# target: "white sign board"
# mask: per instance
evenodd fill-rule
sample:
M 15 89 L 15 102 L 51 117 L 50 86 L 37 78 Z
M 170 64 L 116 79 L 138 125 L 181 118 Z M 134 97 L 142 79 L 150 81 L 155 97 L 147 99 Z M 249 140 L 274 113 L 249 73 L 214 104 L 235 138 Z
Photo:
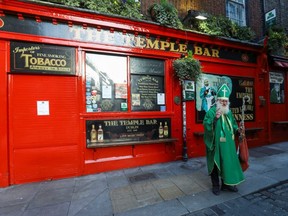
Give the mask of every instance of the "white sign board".
M 266 22 L 271 20 L 275 18 L 276 18 L 276 10 L 274 9 L 270 11 L 265 14 L 265 20 Z

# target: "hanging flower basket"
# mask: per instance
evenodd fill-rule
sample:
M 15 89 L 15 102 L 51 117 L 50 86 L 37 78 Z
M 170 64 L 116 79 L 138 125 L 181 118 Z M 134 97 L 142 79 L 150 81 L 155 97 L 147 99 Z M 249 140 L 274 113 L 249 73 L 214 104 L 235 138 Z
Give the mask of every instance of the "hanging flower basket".
M 175 74 L 179 79 L 180 81 L 187 80 L 192 80 L 197 81 L 200 77 L 202 73 L 202 67 L 200 61 L 194 58 L 192 54 L 192 51 L 188 51 L 188 55 L 186 57 L 177 59 L 173 61 L 173 66 L 175 73 Z

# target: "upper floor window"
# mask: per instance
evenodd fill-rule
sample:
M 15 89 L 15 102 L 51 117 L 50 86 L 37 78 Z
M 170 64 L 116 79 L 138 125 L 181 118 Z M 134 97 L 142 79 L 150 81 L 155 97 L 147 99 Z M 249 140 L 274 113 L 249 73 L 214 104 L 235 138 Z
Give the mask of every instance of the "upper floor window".
M 226 13 L 226 15 L 229 19 L 238 24 L 241 26 L 246 26 L 246 21 L 245 4 L 245 0 L 227 0 Z

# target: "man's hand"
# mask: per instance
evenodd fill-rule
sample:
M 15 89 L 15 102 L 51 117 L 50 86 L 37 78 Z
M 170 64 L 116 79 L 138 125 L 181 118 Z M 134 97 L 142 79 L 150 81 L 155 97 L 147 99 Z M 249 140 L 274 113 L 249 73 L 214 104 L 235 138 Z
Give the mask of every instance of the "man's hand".
M 219 108 L 216 112 L 216 114 L 215 118 L 218 119 L 219 119 L 222 114 L 222 113 Z
M 241 122 L 240 122 L 238 130 L 239 133 L 241 134 L 245 133 L 245 128 L 243 123 Z

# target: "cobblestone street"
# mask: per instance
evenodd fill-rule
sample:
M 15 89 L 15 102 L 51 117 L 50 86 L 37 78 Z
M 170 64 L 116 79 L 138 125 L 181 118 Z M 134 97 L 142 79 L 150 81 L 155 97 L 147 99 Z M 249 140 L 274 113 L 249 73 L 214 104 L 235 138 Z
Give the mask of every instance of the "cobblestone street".
M 235 199 L 207 208 L 185 215 L 186 216 L 220 216 L 224 215 L 235 216 L 241 216 L 245 215 L 250 216 L 261 216 L 265 215 L 269 216 L 273 215 L 278 216 L 288 216 L 288 181 L 285 181 L 278 184 L 248 195 Z M 224 193 L 229 193 L 228 191 Z

